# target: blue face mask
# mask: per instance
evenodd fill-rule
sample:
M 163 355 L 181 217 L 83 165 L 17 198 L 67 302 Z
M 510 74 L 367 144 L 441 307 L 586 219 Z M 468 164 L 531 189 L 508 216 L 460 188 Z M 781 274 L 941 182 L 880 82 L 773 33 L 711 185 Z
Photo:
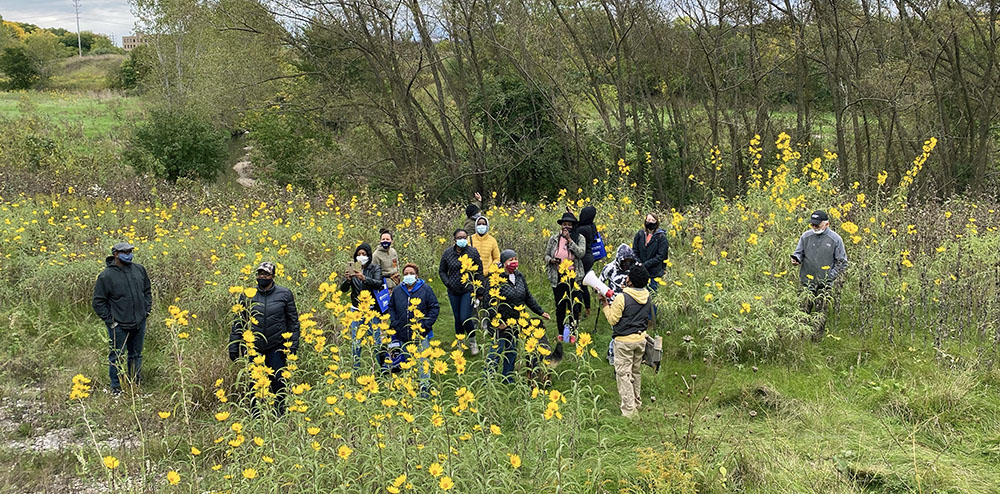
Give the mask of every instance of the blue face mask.
M 417 280 L 417 276 L 414 274 L 407 274 L 409 275 L 404 275 L 402 278 L 403 283 L 408 286 L 411 286 L 415 284 Z
M 456 246 L 460 248 L 465 248 L 468 244 L 468 240 L 464 238 L 460 239 L 457 239 L 455 242 Z
M 488 226 L 486 225 L 477 225 L 476 228 L 476 232 L 480 235 L 484 235 L 486 234 L 488 230 Z
M 120 253 L 116 256 L 120 261 L 126 264 L 128 264 L 132 263 L 133 259 L 133 254 L 131 253 Z

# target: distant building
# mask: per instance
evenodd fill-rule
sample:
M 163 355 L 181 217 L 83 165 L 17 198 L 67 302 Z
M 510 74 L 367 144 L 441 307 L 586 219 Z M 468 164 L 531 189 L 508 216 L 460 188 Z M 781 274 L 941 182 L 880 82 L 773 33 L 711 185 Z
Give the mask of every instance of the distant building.
M 122 36 L 122 46 L 124 50 L 129 51 L 137 47 L 145 44 L 144 36 L 140 32 L 139 34 L 128 36 Z

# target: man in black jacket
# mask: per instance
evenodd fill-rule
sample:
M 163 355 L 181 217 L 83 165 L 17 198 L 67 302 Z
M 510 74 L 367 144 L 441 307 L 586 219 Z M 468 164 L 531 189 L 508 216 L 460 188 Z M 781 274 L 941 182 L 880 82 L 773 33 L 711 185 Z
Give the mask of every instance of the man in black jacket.
M 127 368 L 129 380 L 135 384 L 139 383 L 142 358 L 142 351 L 146 326 L 146 320 L 152 308 L 151 284 L 145 268 L 139 264 L 133 262 L 133 245 L 127 242 L 121 242 L 114 245 L 111 255 L 105 259 L 106 266 L 97 279 L 93 294 L 92 306 L 95 312 L 105 323 L 108 331 L 109 345 L 109 376 L 112 393 L 121 394 L 121 384 L 119 375 L 122 368 L 121 361 L 123 354 L 127 352 Z
M 229 343 L 229 356 L 233 361 L 245 354 L 251 357 L 260 355 L 264 357 L 264 365 L 273 371 L 269 386 L 270 393 L 276 395 L 285 388 L 285 383 L 279 371 L 286 366 L 288 353 L 295 354 L 299 345 L 300 329 L 299 317 L 292 292 L 288 288 L 279 286 L 274 282 L 276 267 L 272 262 L 262 262 L 256 270 L 257 289 L 252 298 L 241 294 L 239 303 L 244 309 L 239 312 L 232 326 Z M 276 401 L 279 414 L 284 412 L 283 400 L 279 396 Z

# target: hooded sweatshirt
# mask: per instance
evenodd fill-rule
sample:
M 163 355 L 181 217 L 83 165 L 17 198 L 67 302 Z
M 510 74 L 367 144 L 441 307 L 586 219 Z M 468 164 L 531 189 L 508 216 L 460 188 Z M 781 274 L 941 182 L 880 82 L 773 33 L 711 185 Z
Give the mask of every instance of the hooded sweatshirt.
M 587 206 L 581 210 L 579 221 L 573 233 L 583 235 L 586 241 L 585 252 L 582 261 L 583 263 L 584 273 L 589 272 L 593 267 L 595 261 L 593 256 L 592 249 L 596 239 L 597 231 L 594 221 L 596 216 L 596 208 L 592 206 Z
M 499 265 L 500 252 L 497 241 L 489 232 L 489 221 L 488 217 L 480 215 L 476 220 L 477 224 L 480 218 L 486 221 L 487 233 L 481 236 L 473 230 L 469 232 L 471 244 L 479 253 L 483 268 L 483 274 L 486 275 L 491 266 Z
M 358 308 L 358 298 L 362 291 L 369 291 L 374 299 L 377 291 L 381 289 L 383 285 L 383 280 L 381 268 L 377 263 L 373 263 L 370 255 L 369 260 L 363 267 L 362 272 L 364 279 L 359 279 L 352 277 L 344 281 L 340 287 L 340 291 L 345 292 L 350 292 L 352 306 Z M 368 253 L 373 253 L 370 245 L 366 243 L 362 243 L 356 248 L 352 257 L 352 262 L 356 259 L 359 251 L 364 250 Z M 378 309 L 377 302 L 373 308 Z
M 92 306 L 96 314 L 109 328 L 117 322 L 123 330 L 137 330 L 145 320 L 152 306 L 151 283 L 144 267 L 136 262 L 120 266 L 116 265 L 113 256 L 108 256 L 105 261 L 106 267 L 98 277 L 93 293 Z
M 647 244 L 646 239 L 647 231 L 644 229 L 637 232 L 633 240 L 632 248 L 637 258 L 647 270 L 649 274 L 650 280 L 662 276 L 665 270 L 664 263 L 668 256 L 669 245 L 665 230 L 661 228 L 657 228 Z
M 645 288 L 639 288 L 628 287 L 623 290 L 623 296 L 616 297 L 610 305 L 604 307 L 604 314 L 613 328 L 612 336 L 616 339 L 622 338 L 628 341 L 644 338 L 644 332 L 647 327 L 652 310 L 652 306 L 649 302 L 649 291 Z
M 631 266 L 625 266 L 625 261 L 630 259 L 633 263 L 637 260 L 631 247 L 626 244 L 621 244 L 616 251 L 616 256 L 613 262 L 608 263 L 602 271 L 600 278 L 617 294 L 622 292 L 625 286 L 628 276 L 628 271 Z

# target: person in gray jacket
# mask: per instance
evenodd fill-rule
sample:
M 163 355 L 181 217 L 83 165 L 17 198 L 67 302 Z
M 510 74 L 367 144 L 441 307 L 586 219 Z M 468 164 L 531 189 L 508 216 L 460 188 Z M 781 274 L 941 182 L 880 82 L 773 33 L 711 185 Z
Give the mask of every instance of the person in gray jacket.
M 829 228 L 829 217 L 825 211 L 817 210 L 810 217 L 810 229 L 801 235 L 795 250 L 791 256 L 792 264 L 800 267 L 800 283 L 814 295 L 806 308 L 809 313 L 817 312 L 821 314 L 814 338 L 821 338 L 824 331 L 827 301 L 831 296 L 827 293 L 842 276 L 847 269 L 848 263 L 844 242 L 838 234 Z
M 135 384 L 139 383 L 142 358 L 142 352 L 147 318 L 152 309 L 151 282 L 143 265 L 133 262 L 133 245 L 127 242 L 119 242 L 113 246 L 111 254 L 105 261 L 105 268 L 97 279 L 93 293 L 92 306 L 99 318 L 103 320 L 107 328 L 109 341 L 109 374 L 111 390 L 116 395 L 121 393 L 121 381 L 119 375 L 122 369 L 121 361 L 123 356 L 127 351 L 127 370 L 130 381 Z

